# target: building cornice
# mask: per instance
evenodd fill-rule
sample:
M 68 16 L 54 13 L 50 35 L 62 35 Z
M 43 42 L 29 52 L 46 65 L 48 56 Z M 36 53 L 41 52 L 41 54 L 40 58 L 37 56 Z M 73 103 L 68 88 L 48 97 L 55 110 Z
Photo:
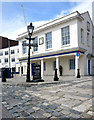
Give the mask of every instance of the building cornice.
M 43 58 L 41 57 L 46 58 L 46 56 L 51 56 L 49 55 L 53 56 L 51 55 L 56 56 L 59 54 L 63 55 L 64 54 L 69 53 L 67 52 L 72 53 L 70 52 L 74 53 L 78 51 L 84 54 L 84 52 L 88 51 L 87 50 L 79 47 L 75 48 L 73 48 L 64 50 L 60 50 L 47 53 L 37 54 L 38 55 L 33 55 L 29 58 L 31 59 L 35 58 L 35 59 L 39 58 Z M 22 61 L 27 60 L 27 57 L 23 57 L 18 59 L 20 60 L 18 61 Z

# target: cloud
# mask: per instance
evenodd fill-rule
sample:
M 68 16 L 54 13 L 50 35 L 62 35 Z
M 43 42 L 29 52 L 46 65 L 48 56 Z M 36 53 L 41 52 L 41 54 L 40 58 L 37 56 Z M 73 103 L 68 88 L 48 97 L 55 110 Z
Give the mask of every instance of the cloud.
M 2 25 L 2 31 L 0 35 L 5 36 L 3 37 L 8 37 L 9 39 L 13 39 L 15 40 L 18 36 L 18 35 L 23 33 L 27 31 L 27 29 L 24 22 L 23 16 L 19 15 L 15 16 L 15 18 L 11 20 L 5 21 L 1 21 L 3 22 Z M 92 16 L 92 1 L 94 0 L 90 0 L 88 3 L 88 0 L 86 0 L 83 2 L 81 2 L 83 0 L 77 0 L 76 3 L 77 1 L 80 2 L 82 3 L 80 3 L 75 7 L 74 7 L 71 9 L 63 10 L 59 13 L 61 14 L 56 15 L 52 20 L 66 15 L 67 14 L 68 14 L 75 11 L 79 11 L 81 13 L 88 11 L 89 11 L 91 18 Z M 35 27 L 35 28 L 48 22 L 51 21 L 51 20 L 47 21 L 39 21 L 33 22 L 33 24 Z M 74 0 L 68 0 L 68 2 L 74 2 L 76 1 Z M 70 3 L 72 4 L 74 3 Z
M 56 15 L 55 19 L 56 18 L 58 18 L 70 13 L 75 12 L 73 11 L 77 11 L 81 13 L 88 11 L 89 11 L 89 13 L 92 19 L 92 3 L 94 0 L 89 0 L 91 1 L 85 0 L 84 1 L 83 3 L 82 0 L 77 0 L 76 2 L 80 2 L 79 3 L 76 7 L 71 8 L 73 9 L 62 10 L 60 14 Z M 75 2 L 75 1 L 76 0 L 67 0 L 70 2 Z

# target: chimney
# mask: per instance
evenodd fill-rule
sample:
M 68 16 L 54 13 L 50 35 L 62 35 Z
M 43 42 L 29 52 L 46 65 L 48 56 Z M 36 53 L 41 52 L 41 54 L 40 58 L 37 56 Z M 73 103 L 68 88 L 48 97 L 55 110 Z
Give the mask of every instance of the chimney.
M 94 26 L 94 0 L 92 3 L 92 20 Z

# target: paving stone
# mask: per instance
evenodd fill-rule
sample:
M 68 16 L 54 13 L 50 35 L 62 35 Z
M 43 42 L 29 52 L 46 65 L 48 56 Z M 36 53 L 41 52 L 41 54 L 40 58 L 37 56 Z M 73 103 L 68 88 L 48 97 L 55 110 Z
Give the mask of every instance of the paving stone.
M 57 117 L 61 115 L 61 113 L 59 112 L 55 112 L 55 111 L 51 114 Z
M 80 114 L 83 113 L 72 109 L 70 109 L 70 113 L 71 112 L 75 114 Z
M 81 117 L 80 116 L 76 114 L 71 113 L 69 116 L 68 114 L 69 118 L 73 118 L 77 119 Z
M 7 108 L 7 107 L 11 107 L 7 104 L 3 105 Z
M 92 116 L 88 114 L 84 113 L 82 113 L 81 116 L 81 118 L 92 118 Z
M 26 103 L 23 104 L 25 105 L 30 105 L 30 102 L 26 102 Z
M 2 102 L 2 104 L 6 105 L 8 103 L 6 102 Z
M 13 107 L 7 107 L 7 110 L 9 110 L 13 109 Z
M 65 115 L 69 115 L 70 113 L 70 111 L 64 110 L 62 110 L 61 113 L 63 113 Z
M 30 115 L 30 116 L 25 117 L 28 118 L 28 120 L 32 120 L 31 119 L 34 120 L 35 120 L 33 116 Z M 30 119 L 29 119 L 29 118 L 30 118 Z
M 87 114 L 90 114 L 88 115 L 94 116 L 94 112 L 92 111 L 88 111 Z
M 38 110 L 41 108 L 37 107 L 33 107 L 33 109 L 37 111 Z
M 23 112 L 24 110 L 20 108 L 21 109 L 17 109 L 18 112 Z
M 58 108 L 54 111 L 60 112 L 62 109 L 63 108 Z
M 11 114 L 14 116 L 12 117 L 19 117 L 19 115 L 20 114 L 16 113 Z
M 34 113 L 31 115 L 35 118 L 44 118 L 44 116 L 37 112 L 38 113 Z
M 54 111 L 50 109 L 45 109 L 46 112 L 51 113 Z
M 29 114 L 25 112 L 21 112 L 21 114 L 25 117 L 29 116 Z
M 23 109 L 25 110 L 27 110 L 32 107 L 29 106 L 24 106 Z
M 51 109 L 54 109 L 54 111 L 57 107 L 53 105 L 48 105 L 47 107 Z
M 70 119 L 63 115 L 58 118 L 61 118 L 61 120 L 68 120 Z
M 48 113 L 44 113 L 43 115 L 47 118 L 51 117 L 52 115 Z
M 32 108 L 30 109 L 28 109 L 27 112 L 30 113 L 34 113 L 36 111 Z
M 46 103 L 43 103 L 43 105 L 48 106 L 50 104 Z
M 38 113 L 44 115 L 42 114 L 46 113 L 43 109 L 39 109 L 41 110 L 38 110 Z
M 23 104 L 18 106 L 25 107 L 25 105 Z

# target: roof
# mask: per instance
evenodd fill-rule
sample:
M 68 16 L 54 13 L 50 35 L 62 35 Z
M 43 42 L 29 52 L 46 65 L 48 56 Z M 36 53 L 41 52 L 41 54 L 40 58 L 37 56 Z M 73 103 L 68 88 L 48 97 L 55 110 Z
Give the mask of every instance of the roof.
M 76 11 L 74 12 L 64 16 L 51 21 L 38 27 L 34 29 L 34 33 L 33 34 L 37 32 L 41 31 L 45 29 L 47 29 L 53 26 L 55 26 L 64 22 L 68 22 L 67 21 L 72 19 L 75 18 L 79 18 L 79 20 L 84 20 L 84 19 L 78 11 Z M 23 33 L 18 35 L 18 38 L 22 37 L 27 35 L 27 32 L 25 32 Z

